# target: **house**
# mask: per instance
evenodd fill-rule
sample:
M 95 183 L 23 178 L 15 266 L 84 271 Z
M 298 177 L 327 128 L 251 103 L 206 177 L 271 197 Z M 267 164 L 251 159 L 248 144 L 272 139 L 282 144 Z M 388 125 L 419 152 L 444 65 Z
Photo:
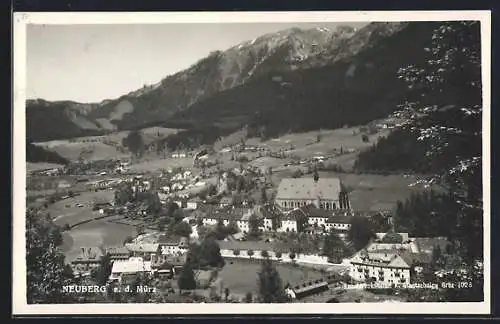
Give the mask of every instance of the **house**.
M 346 209 L 350 209 L 350 204 L 347 193 L 343 190 L 343 186 L 338 178 L 311 178 L 283 178 L 279 186 L 277 194 L 274 202 L 283 210 L 290 210 L 294 208 L 299 208 L 313 203 L 317 208 L 321 208 L 327 210 Z
M 132 256 L 132 252 L 129 250 L 124 246 L 120 246 L 118 247 L 110 247 L 106 249 L 106 254 L 110 256 L 110 260 L 112 261 L 121 260 L 127 260 Z
M 112 267 L 111 274 L 109 278 L 110 281 L 116 281 L 121 282 L 124 276 L 134 276 L 140 273 L 152 274 L 151 261 L 146 261 L 140 257 L 132 257 L 127 260 L 118 260 L 114 262 Z
M 187 201 L 187 205 L 186 208 L 192 210 L 194 210 L 198 208 L 198 207 L 202 202 L 202 201 L 199 197 L 195 197 Z
M 187 257 L 187 253 L 177 255 L 163 254 L 152 259 L 152 266 L 153 270 L 165 270 L 160 272 L 160 274 L 170 274 L 174 275 L 180 272 L 186 261 Z
M 424 264 L 430 263 L 430 254 L 414 253 L 410 251 L 397 251 L 391 250 L 370 252 L 363 250 L 351 258 L 350 262 L 351 266 L 349 274 L 354 280 L 363 282 L 370 281 L 390 286 L 395 285 L 407 284 L 411 283 L 411 274 L 420 271 Z
M 294 213 L 287 213 L 281 217 L 279 227 L 277 230 L 279 232 L 297 232 L 298 230 L 296 217 Z
M 296 285 L 292 287 L 286 287 L 285 292 L 291 299 L 301 299 L 312 295 L 321 293 L 329 290 L 328 282 L 322 279 L 316 279 L 318 280 L 313 280 L 306 282 L 301 283 Z
M 102 258 L 104 254 L 100 247 L 94 246 L 96 247 L 81 247 L 80 254 L 76 258 L 71 261 L 71 266 L 75 274 L 85 276 L 90 275 L 91 271 L 99 266 Z
M 135 257 L 140 257 L 145 259 L 146 260 L 150 260 L 152 256 L 160 254 L 160 245 L 157 243 L 126 243 L 125 246 L 132 254 Z
M 66 189 L 71 187 L 72 185 L 66 180 L 62 180 L 58 182 L 57 188 L 60 189 Z
M 233 204 L 233 198 L 228 196 L 225 196 L 224 198 L 223 196 L 219 202 L 219 207 L 222 208 L 230 206 Z
M 161 255 L 178 255 L 183 254 L 187 252 L 189 248 L 189 242 L 188 238 L 184 237 L 172 237 L 168 238 L 164 237 L 161 237 L 158 244 L 160 245 Z
M 351 225 L 352 217 L 348 216 L 338 215 L 334 215 L 330 217 L 329 217 L 324 224 L 326 230 L 328 231 L 332 230 L 347 231 L 350 229 Z

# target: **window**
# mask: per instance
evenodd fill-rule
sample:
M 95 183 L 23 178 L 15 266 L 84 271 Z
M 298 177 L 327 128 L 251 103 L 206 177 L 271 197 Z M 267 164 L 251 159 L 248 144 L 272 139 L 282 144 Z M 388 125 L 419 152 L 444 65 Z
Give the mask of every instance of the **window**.
M 336 205 L 337 204 L 333 203 L 332 209 L 336 209 Z
M 287 203 L 285 200 L 283 203 L 283 207 L 287 207 Z

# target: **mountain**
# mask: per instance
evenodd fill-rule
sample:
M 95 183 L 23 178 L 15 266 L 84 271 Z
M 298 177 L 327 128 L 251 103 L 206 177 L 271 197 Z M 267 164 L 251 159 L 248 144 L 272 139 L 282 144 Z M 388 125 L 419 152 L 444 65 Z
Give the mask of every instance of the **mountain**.
M 165 121 L 178 112 L 185 110 L 194 104 L 215 94 L 244 84 L 271 72 L 280 72 L 293 71 L 332 63 L 337 59 L 333 53 L 335 49 L 356 34 L 356 30 L 348 26 L 340 26 L 333 30 L 325 28 L 304 29 L 294 28 L 264 35 L 253 40 L 244 42 L 224 51 L 215 51 L 186 69 L 167 77 L 155 85 L 149 85 L 115 99 L 96 103 L 85 104 L 67 101 L 50 102 L 42 100 L 27 100 L 28 137 L 34 141 L 40 141 L 79 136 L 115 130 L 140 128 L 146 125 L 156 124 L 160 121 Z M 57 121 L 58 129 L 47 127 L 51 121 Z M 343 53 L 347 53 L 348 47 Z
M 186 145 L 196 136 L 201 141 L 218 136 L 211 133 L 216 126 L 222 129 L 221 135 L 246 125 L 249 134 L 267 138 L 289 132 L 297 132 L 313 130 L 321 128 L 337 128 L 349 125 L 360 125 L 385 116 L 396 110 L 398 105 L 404 101 L 408 89 L 405 83 L 396 76 L 400 68 L 426 60 L 424 48 L 430 46 L 432 32 L 439 23 L 427 22 L 414 22 L 398 24 L 372 24 L 361 30 L 335 50 L 326 49 L 325 53 L 336 56 L 333 63 L 323 63 L 319 66 L 293 71 L 275 71 L 255 78 L 239 86 L 218 93 L 206 99 L 198 101 L 187 109 L 172 116 L 165 126 L 185 125 L 192 129 L 186 133 L 186 140 L 181 139 L 184 133 L 180 132 L 167 141 L 167 146 L 174 148 L 176 143 L 180 142 Z M 351 56 L 345 53 L 350 51 L 356 54 Z

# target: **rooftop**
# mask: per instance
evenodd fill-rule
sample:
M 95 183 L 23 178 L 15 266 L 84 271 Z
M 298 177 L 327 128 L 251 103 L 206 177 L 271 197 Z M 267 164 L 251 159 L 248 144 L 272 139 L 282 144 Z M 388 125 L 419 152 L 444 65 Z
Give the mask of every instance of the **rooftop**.
M 141 258 L 131 258 L 128 260 L 119 261 L 115 261 L 114 260 L 111 273 L 131 273 L 144 272 L 151 271 L 151 261 L 145 261 Z
M 73 262 L 88 262 L 99 261 L 104 254 L 101 248 L 96 246 L 93 246 L 89 247 L 81 247 L 81 249 L 80 253 L 77 257 L 71 261 Z
M 158 251 L 159 249 L 159 244 L 155 243 L 148 243 L 138 244 L 132 243 L 128 243 L 124 245 L 129 251 L 134 252 L 139 252 L 154 253 Z

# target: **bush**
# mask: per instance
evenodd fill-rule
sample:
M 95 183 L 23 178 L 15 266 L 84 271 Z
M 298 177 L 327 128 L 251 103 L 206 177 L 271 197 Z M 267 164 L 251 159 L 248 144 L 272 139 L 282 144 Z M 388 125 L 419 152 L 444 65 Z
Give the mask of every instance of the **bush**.
M 261 256 L 265 258 L 269 257 L 269 255 L 268 251 L 264 250 L 262 251 L 261 252 Z

